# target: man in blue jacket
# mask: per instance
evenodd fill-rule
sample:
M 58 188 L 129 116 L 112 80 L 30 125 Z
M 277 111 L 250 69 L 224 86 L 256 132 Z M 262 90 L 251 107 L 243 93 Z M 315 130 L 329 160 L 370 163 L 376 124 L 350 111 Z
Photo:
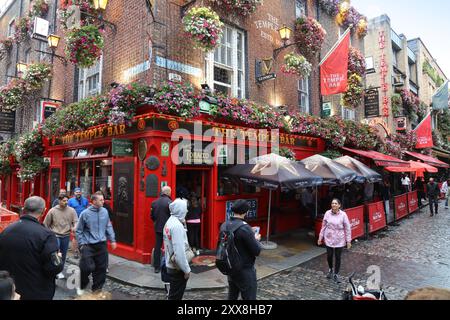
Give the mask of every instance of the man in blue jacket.
M 76 230 L 76 235 L 81 254 L 80 265 L 81 279 L 80 288 L 77 289 L 77 294 L 80 295 L 84 294 L 84 290 L 89 283 L 89 276 L 92 272 L 93 280 L 92 291 L 98 291 L 102 289 L 106 279 L 106 272 L 108 265 L 107 239 L 111 241 L 111 246 L 114 251 L 117 247 L 115 238 L 115 234 L 107 211 L 103 206 L 104 202 L 104 195 L 100 192 L 96 192 L 91 197 L 92 205 L 81 213 Z
M 78 218 L 84 210 L 86 210 L 89 205 L 89 200 L 82 196 L 81 188 L 75 188 L 74 191 L 75 197 L 71 198 L 68 202 L 68 205 L 73 208 L 74 208 L 77 213 Z

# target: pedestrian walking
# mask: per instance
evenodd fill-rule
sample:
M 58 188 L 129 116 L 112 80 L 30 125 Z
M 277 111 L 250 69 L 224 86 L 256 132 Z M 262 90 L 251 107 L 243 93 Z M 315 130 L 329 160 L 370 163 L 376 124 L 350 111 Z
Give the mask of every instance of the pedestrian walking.
M 153 252 L 153 264 L 155 273 L 159 273 L 161 264 L 161 248 L 163 244 L 163 228 L 167 221 L 170 217 L 170 213 L 169 204 L 172 202 L 171 197 L 171 189 L 168 185 L 162 188 L 160 197 L 151 204 L 151 218 L 154 222 L 155 238 L 155 246 Z
M 445 209 L 448 209 L 449 204 L 450 192 L 449 193 L 450 178 L 443 183 L 440 191 L 443 195 L 444 194 L 446 200 L 445 205 Z
M 220 229 L 221 231 L 230 230 L 234 230 L 234 244 L 239 254 L 241 266 L 240 270 L 228 276 L 229 291 L 228 294 L 228 300 L 238 300 L 240 294 L 243 300 L 256 300 L 257 288 L 257 281 L 255 265 L 256 257 L 260 255 L 261 247 L 260 241 L 261 237 L 260 233 L 256 233 L 245 220 L 246 215 L 250 209 L 248 202 L 241 199 L 234 202 L 231 209 L 234 214 L 228 222 L 223 223 Z
M 420 208 L 422 207 L 422 200 L 424 197 L 424 182 L 423 177 L 419 177 L 416 179 L 415 186 L 417 190 L 418 194 L 419 209 Z
M 59 205 L 54 207 L 49 211 L 44 220 L 43 224 L 55 233 L 57 238 L 59 250 L 62 255 L 62 262 L 63 266 L 64 266 L 70 241 L 70 235 L 75 232 L 76 227 L 78 220 L 78 218 L 75 210 L 67 205 L 69 199 L 67 195 L 62 194 L 58 197 Z M 63 279 L 64 277 L 63 271 L 57 275 L 57 279 Z
M 427 186 L 427 194 L 429 202 L 430 210 L 430 217 L 432 217 L 436 214 L 437 216 L 438 212 L 438 207 L 439 205 L 438 198 L 440 194 L 440 190 L 438 185 L 434 180 L 434 178 L 430 178 L 428 183 Z M 433 212 L 433 208 L 434 206 L 434 210 Z
M 3 300 L 20 300 L 20 295 L 14 290 L 16 290 L 14 282 L 9 273 L 10 272 L 4 271 L 0 271 L 0 301 Z
M 381 192 L 384 203 L 386 215 L 386 220 L 390 213 L 390 207 L 391 189 L 390 191 L 391 186 L 390 183 L 389 178 L 385 177 L 381 186 Z
M 8 271 L 14 280 L 16 286 L 16 290 L 20 295 L 22 300 L 52 300 L 55 293 L 55 276 L 62 271 L 63 267 L 61 256 L 58 246 L 56 235 L 50 230 L 39 223 L 40 216 L 44 213 L 46 208 L 44 199 L 35 196 L 25 200 L 23 213 L 19 221 L 7 227 L 0 235 L 0 270 Z
M 409 193 L 411 189 L 410 190 L 411 183 L 410 179 L 407 174 L 404 173 L 402 179 L 401 177 L 401 182 L 404 194 L 405 193 Z
M 82 212 L 87 209 L 89 205 L 89 201 L 83 196 L 82 195 L 81 188 L 78 187 L 74 189 L 74 197 L 70 198 L 68 202 L 68 205 L 73 208 L 74 208 L 76 212 L 78 217 L 80 216 L 81 212 Z M 79 257 L 79 250 L 78 248 L 80 247 L 76 240 L 76 238 L 74 238 L 72 244 L 72 249 L 77 260 Z
M 117 246 L 116 244 L 115 235 L 107 210 L 103 207 L 104 197 L 101 192 L 96 192 L 91 197 L 92 205 L 81 213 L 76 230 L 76 236 L 80 248 L 81 256 L 79 265 L 81 274 L 81 279 L 80 288 L 77 288 L 77 295 L 83 295 L 85 289 L 89 283 L 89 276 L 92 272 L 93 281 L 92 290 L 93 292 L 101 290 L 106 280 L 106 272 L 108 265 L 108 261 L 107 240 L 110 240 L 112 249 L 115 250 Z
M 201 224 L 201 219 L 202 209 L 199 203 L 198 199 L 195 195 L 192 196 L 190 204 L 186 218 L 186 222 L 188 233 L 188 237 L 189 243 L 193 251 L 196 255 L 200 255 L 200 246 Z
M 340 211 L 341 203 L 338 199 L 334 199 L 331 204 L 331 210 L 326 212 L 324 218 L 318 241 L 319 247 L 324 242 L 327 249 L 327 259 L 329 270 L 327 277 L 329 279 L 333 279 L 336 283 L 340 283 L 339 274 L 341 263 L 341 255 L 344 248 L 351 249 L 351 226 L 347 215 L 344 211 Z M 335 259 L 335 264 L 333 269 L 333 256 Z
M 187 200 L 178 198 L 177 197 L 169 206 L 171 216 L 167 221 L 164 227 L 163 239 L 164 243 L 165 263 L 170 285 L 168 297 L 168 300 L 181 300 L 183 296 L 191 270 L 189 264 L 193 256 L 188 256 L 187 251 L 191 252 L 187 238 L 187 233 L 184 224 L 184 220 L 187 213 Z
M 52 204 L 52 208 L 58 206 L 60 203 L 59 196 L 62 195 L 67 195 L 67 190 L 65 189 L 60 189 L 58 198 L 55 199 Z

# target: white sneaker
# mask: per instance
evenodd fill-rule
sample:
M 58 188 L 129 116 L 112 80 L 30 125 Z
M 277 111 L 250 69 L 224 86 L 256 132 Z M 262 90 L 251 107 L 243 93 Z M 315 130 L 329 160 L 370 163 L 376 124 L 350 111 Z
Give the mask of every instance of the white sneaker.
M 80 296 L 84 295 L 85 292 L 86 291 L 79 288 L 77 288 L 76 291 L 77 295 Z
M 56 278 L 59 279 L 64 279 L 65 277 L 63 273 L 62 272 L 58 274 L 57 274 Z

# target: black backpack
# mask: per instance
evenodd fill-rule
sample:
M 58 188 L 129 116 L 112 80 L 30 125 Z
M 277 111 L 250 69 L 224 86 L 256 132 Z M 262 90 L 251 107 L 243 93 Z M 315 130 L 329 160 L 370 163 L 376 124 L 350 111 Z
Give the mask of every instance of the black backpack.
M 246 224 L 244 223 L 236 224 L 232 225 L 228 222 L 223 223 L 220 229 L 219 238 L 217 245 L 216 252 L 216 266 L 222 274 L 227 275 L 232 275 L 238 272 L 242 269 L 242 263 L 240 255 L 236 247 L 234 239 L 235 239 L 235 232 L 241 227 Z

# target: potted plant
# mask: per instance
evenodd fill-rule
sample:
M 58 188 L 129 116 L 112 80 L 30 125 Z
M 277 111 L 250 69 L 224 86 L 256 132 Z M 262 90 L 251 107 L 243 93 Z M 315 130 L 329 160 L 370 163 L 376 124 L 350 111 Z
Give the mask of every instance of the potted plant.
M 223 32 L 223 24 L 220 20 L 218 14 L 209 8 L 205 7 L 192 7 L 187 13 L 183 19 L 184 29 L 186 33 L 194 42 L 196 47 L 206 51 L 214 50 L 218 45 Z
M 298 41 L 298 45 L 297 45 L 299 52 L 309 59 L 314 58 L 321 49 L 326 36 L 326 32 L 320 24 L 314 18 L 310 17 L 303 17 L 296 20 L 294 36 L 297 43 Z
M 44 82 L 51 78 L 51 66 L 47 64 L 41 63 L 37 63 L 28 66 L 24 79 L 27 83 L 28 89 L 29 91 L 34 90 L 40 90 L 42 87 Z
M 297 75 L 303 78 L 308 78 L 311 73 L 312 69 L 312 65 L 308 62 L 304 56 L 293 53 L 286 54 L 284 58 L 284 64 L 281 68 L 282 72 L 288 74 L 292 74 Z
M 402 115 L 401 110 L 402 112 L 402 98 L 400 94 L 393 94 L 391 98 L 391 106 L 394 117 L 398 117 Z
M 183 84 L 168 82 L 155 94 L 154 101 L 156 109 L 161 113 L 171 114 L 185 118 L 192 118 L 199 115 L 199 98 L 195 94 L 194 90 L 191 84 Z
M 339 6 L 341 1 L 339 0 L 318 0 L 319 4 L 322 10 L 326 12 L 329 15 L 333 17 L 335 17 L 339 12 Z
M 99 29 L 93 25 L 87 25 L 79 28 L 71 29 L 67 34 L 65 51 L 68 58 L 71 62 L 77 65 L 81 68 L 88 68 L 94 65 L 101 56 L 104 45 L 103 37 Z
M 15 32 L 13 36 L 15 42 L 18 43 L 24 42 L 30 38 L 30 34 L 32 27 L 30 18 L 26 16 L 19 19 L 15 24 Z
M 263 0 L 209 0 L 219 6 L 223 6 L 228 10 L 230 10 L 244 16 L 247 16 L 254 12 L 257 8 L 257 7 L 263 3 Z

